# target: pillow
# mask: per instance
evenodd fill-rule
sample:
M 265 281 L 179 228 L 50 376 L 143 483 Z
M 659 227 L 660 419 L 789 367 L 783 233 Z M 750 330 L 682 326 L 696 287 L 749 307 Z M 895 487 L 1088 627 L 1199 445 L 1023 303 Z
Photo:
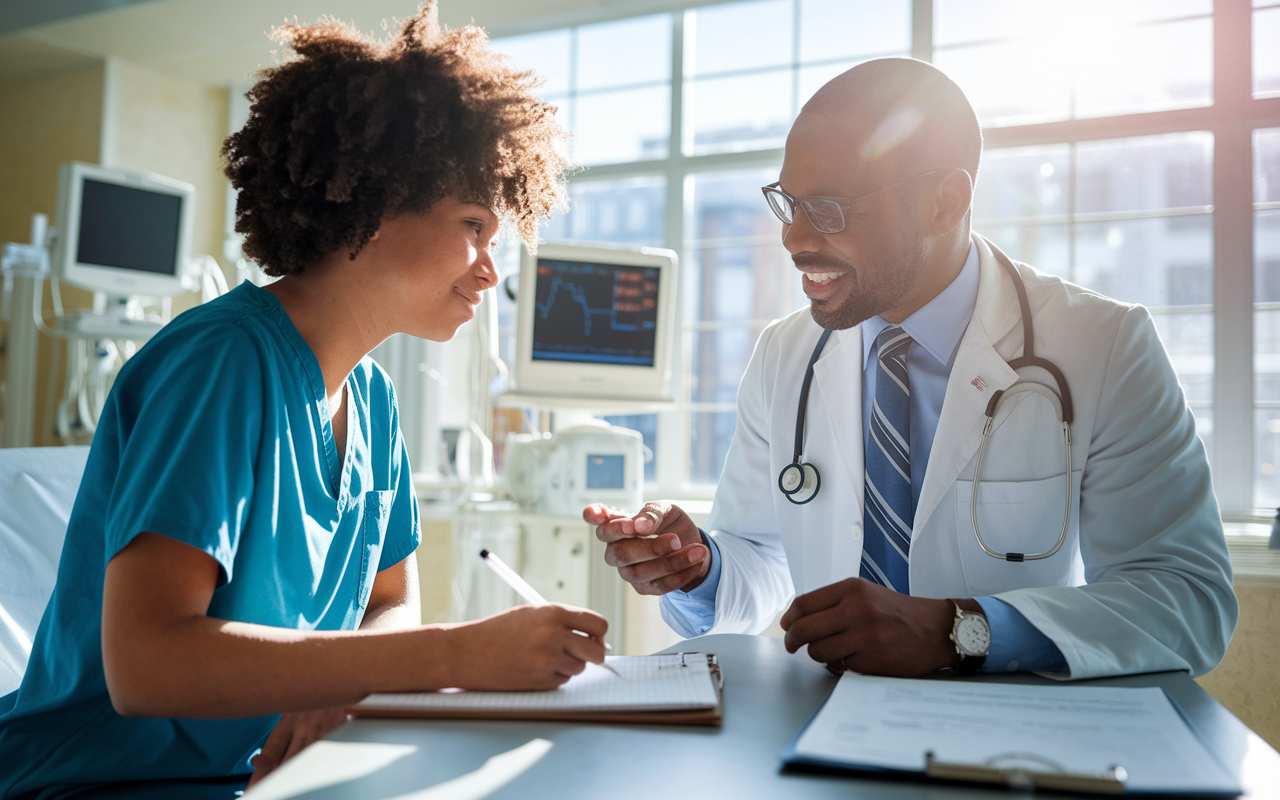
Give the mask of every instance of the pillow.
M 89 447 L 0 448 L 0 697 L 18 688 L 30 654 L 35 633 L 53 589 L 66 528 L 88 455 Z

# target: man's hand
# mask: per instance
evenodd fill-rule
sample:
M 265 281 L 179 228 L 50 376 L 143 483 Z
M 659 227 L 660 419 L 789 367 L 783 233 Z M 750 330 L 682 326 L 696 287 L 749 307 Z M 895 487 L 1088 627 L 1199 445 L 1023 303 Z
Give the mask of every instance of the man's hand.
M 345 709 L 340 707 L 313 711 L 287 713 L 283 715 L 269 736 L 261 751 L 252 761 L 254 771 L 245 788 L 251 788 L 282 764 L 311 743 L 321 738 L 346 723 L 350 718 Z
M 919 677 L 956 664 L 959 656 L 949 638 L 954 619 L 954 606 L 950 600 L 922 598 L 904 595 L 860 578 L 850 578 L 797 597 L 780 621 L 788 651 L 793 653 L 807 644 L 810 657 L 838 673 L 847 669 L 866 674 L 902 677 Z
M 661 595 L 677 590 L 689 591 L 698 586 L 707 575 L 711 562 L 711 554 L 697 527 L 682 509 L 667 502 L 650 502 L 636 515 L 630 516 L 610 507 L 599 504 L 588 506 L 583 513 L 584 520 L 595 525 L 597 538 L 607 544 L 605 560 L 608 565 L 618 568 L 619 575 L 643 595 Z
M 604 637 L 608 628 L 608 621 L 597 613 L 584 609 L 554 604 L 540 607 L 520 606 L 477 621 L 453 626 L 449 632 L 451 652 L 457 663 L 453 686 L 469 689 L 509 691 L 554 689 L 585 669 L 587 662 L 602 664 L 605 656 Z

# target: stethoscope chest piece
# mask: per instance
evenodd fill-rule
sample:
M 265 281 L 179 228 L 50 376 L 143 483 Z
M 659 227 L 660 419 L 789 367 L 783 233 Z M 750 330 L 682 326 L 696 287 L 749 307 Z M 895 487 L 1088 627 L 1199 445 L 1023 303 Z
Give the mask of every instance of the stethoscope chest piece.
M 816 468 L 811 463 L 790 463 L 779 474 L 778 484 L 781 491 L 786 498 L 794 504 L 805 504 L 811 501 L 816 495 L 820 487 L 820 476 Z
M 820 486 L 820 474 L 814 465 L 803 460 L 803 446 L 805 418 L 809 392 L 814 375 L 814 366 L 832 333 L 831 328 L 823 331 L 815 346 L 808 363 L 800 392 L 792 462 L 785 466 L 778 475 L 778 487 L 787 500 L 794 504 L 801 505 L 810 502 L 818 493 Z

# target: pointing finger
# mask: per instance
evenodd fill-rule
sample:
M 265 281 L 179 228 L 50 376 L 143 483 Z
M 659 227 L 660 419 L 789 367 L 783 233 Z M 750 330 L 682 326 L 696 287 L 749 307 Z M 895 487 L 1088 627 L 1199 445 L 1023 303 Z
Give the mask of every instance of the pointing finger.
M 591 524 L 599 525 L 628 516 L 617 509 L 607 505 L 598 503 L 587 506 L 583 511 L 583 520 Z

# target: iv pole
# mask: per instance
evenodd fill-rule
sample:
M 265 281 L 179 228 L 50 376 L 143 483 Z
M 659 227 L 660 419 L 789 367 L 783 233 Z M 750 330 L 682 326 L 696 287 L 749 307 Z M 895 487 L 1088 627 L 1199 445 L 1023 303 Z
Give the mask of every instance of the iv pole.
M 32 214 L 30 245 L 7 244 L 4 251 L 3 268 L 5 278 L 13 282 L 5 355 L 6 365 L 6 383 L 3 440 L 3 447 L 31 447 L 34 441 L 35 407 L 35 388 L 37 364 L 38 331 L 31 311 L 34 301 L 34 294 L 49 266 L 46 242 L 48 219 L 43 213 Z

